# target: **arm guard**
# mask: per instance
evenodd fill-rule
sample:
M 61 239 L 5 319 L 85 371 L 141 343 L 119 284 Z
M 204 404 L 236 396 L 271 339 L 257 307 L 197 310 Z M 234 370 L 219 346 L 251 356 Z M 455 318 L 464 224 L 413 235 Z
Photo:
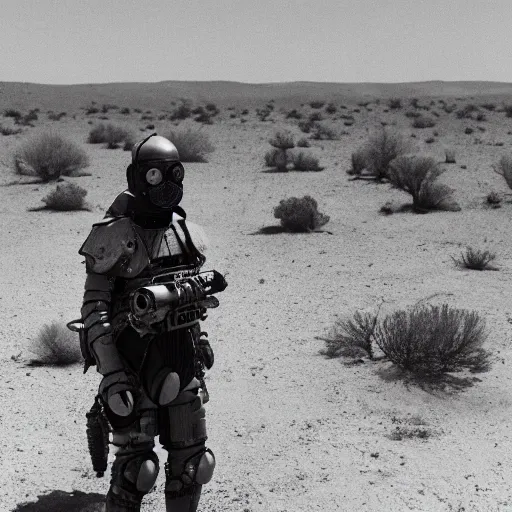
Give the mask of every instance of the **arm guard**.
M 84 357 L 87 365 L 96 364 L 98 373 L 105 375 L 124 370 L 125 366 L 120 357 L 113 339 L 110 321 L 110 311 L 111 293 L 114 280 L 104 275 L 92 273 L 88 273 L 85 284 L 85 292 L 81 311 L 83 326 L 83 335 L 82 350 L 85 351 Z

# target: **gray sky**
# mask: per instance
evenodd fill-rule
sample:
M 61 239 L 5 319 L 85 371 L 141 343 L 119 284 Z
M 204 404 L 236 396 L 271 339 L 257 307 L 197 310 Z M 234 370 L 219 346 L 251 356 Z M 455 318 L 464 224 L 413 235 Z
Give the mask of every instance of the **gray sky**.
M 96 83 L 126 81 L 195 80 L 229 80 L 255 83 L 303 80 L 342 82 L 400 82 L 434 80 L 486 80 L 512 82 L 512 0 L 166 0 L 2 0 L 0 16 L 0 81 L 18 81 L 42 83 Z

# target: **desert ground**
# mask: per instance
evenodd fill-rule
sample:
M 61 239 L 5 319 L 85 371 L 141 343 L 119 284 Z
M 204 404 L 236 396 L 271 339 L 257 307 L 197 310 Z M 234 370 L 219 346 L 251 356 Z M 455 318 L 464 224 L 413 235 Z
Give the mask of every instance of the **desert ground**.
M 187 118 L 178 125 L 207 132 L 215 149 L 206 163 L 186 163 L 184 207 L 190 220 L 203 226 L 209 237 L 206 266 L 227 274 L 228 288 L 218 297 L 221 304 L 203 324 L 215 352 L 215 365 L 206 377 L 211 400 L 207 405 L 208 444 L 218 461 L 212 482 L 204 486 L 199 510 L 216 512 L 377 511 L 512 511 L 511 350 L 512 296 L 511 192 L 504 179 L 491 168 L 503 155 L 512 155 L 512 120 L 501 108 L 512 101 L 512 87 L 507 84 L 298 84 L 243 87 L 239 84 L 132 84 L 54 86 L 2 83 L 0 109 L 40 109 L 37 120 L 16 135 L 0 136 L 0 299 L 2 342 L 0 346 L 1 445 L 0 511 L 30 510 L 22 507 L 56 491 L 105 494 L 110 476 L 95 478 L 85 438 L 85 414 L 92 404 L 101 376 L 93 369 L 83 376 L 81 365 L 30 367 L 30 345 L 43 324 L 56 320 L 64 323 L 79 316 L 86 270 L 77 252 L 95 222 L 125 186 L 125 171 L 131 153 L 86 143 L 93 125 L 106 121 L 131 127 L 139 136 L 176 127 L 165 116 L 181 98 L 189 98 L 195 107 L 213 100 L 221 111 L 208 126 Z M 411 382 L 389 362 L 362 359 L 355 364 L 341 358 L 329 359 L 319 353 L 335 320 L 352 316 L 357 310 L 372 311 L 384 299 L 383 311 L 393 311 L 430 297 L 429 302 L 477 311 L 487 320 L 487 345 L 495 361 L 490 371 L 478 374 L 455 374 L 442 387 L 423 387 Z M 443 164 L 442 181 L 454 189 L 460 211 L 382 215 L 378 210 L 387 202 L 408 203 L 411 196 L 384 183 L 350 179 L 351 155 L 383 123 L 410 139 L 415 151 L 444 163 L 446 147 L 455 149 L 456 164 Z M 89 176 L 64 178 L 85 188 L 90 210 L 67 212 L 37 211 L 43 197 L 56 186 L 15 174 L 12 157 L 18 146 L 34 134 L 52 130 L 78 143 L 90 156 Z M 276 130 L 290 130 L 296 139 L 307 137 L 285 113 L 294 107 L 306 116 L 318 109 L 339 134 L 335 140 L 311 140 L 307 152 L 318 157 L 324 171 L 269 173 L 262 159 Z M 261 228 L 280 225 L 272 212 L 282 199 L 306 195 L 316 198 L 319 210 L 331 217 L 322 232 L 261 234 Z M 497 272 L 460 269 L 452 261 L 467 245 L 496 252 Z M 434 128 L 416 129 L 406 115 L 412 96 L 438 115 Z M 164 510 L 162 469 L 155 488 L 144 500 L 143 511 Z M 93 101 L 131 108 L 129 116 L 116 109 L 87 115 L 84 109 Z M 478 105 L 486 120 L 458 119 L 454 112 L 468 104 Z M 501 208 L 489 208 L 485 197 L 493 190 L 503 197 Z M 308 104 L 320 99 L 337 107 L 333 115 Z M 272 100 L 274 109 L 265 122 L 256 113 Z M 392 110 L 386 105 L 389 97 L 402 98 L 402 108 Z M 47 110 L 67 112 L 58 122 L 47 119 Z M 451 113 L 444 112 L 440 100 L 458 107 Z M 353 115 L 354 123 L 346 127 L 341 114 Z M 496 103 L 495 111 L 480 107 L 483 103 Z M 140 120 L 148 109 L 154 121 Z M 13 119 L 0 117 L 0 123 L 7 126 Z M 159 447 L 162 468 L 166 455 Z

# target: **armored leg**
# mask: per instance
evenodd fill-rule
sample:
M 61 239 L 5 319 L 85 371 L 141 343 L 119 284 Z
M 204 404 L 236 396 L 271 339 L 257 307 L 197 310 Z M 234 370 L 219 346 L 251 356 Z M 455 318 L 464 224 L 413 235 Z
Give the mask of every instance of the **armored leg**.
M 107 495 L 105 512 L 136 512 L 140 511 L 142 499 L 151 489 L 155 483 L 159 472 L 159 462 L 158 457 L 154 452 L 154 437 L 156 433 L 156 411 L 149 409 L 142 412 L 138 419 L 128 428 L 114 429 L 113 436 L 113 445 L 118 447 L 112 469 L 111 485 Z
M 205 411 L 197 389 L 184 389 L 171 404 L 160 412 L 160 441 L 169 454 L 165 469 L 166 474 L 165 495 L 167 512 L 196 512 L 198 506 L 202 485 L 207 483 L 211 479 L 215 465 L 215 458 L 211 450 L 205 447 L 206 436 Z

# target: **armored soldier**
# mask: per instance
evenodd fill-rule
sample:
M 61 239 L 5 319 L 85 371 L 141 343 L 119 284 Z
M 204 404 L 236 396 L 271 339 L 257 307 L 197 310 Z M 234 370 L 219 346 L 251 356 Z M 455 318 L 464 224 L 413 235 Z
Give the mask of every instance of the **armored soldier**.
M 199 272 L 205 261 L 206 238 L 200 227 L 188 221 L 184 210 L 178 206 L 182 198 L 184 172 L 176 147 L 166 138 L 153 134 L 136 144 L 132 151 L 132 161 L 127 170 L 128 189 L 118 195 L 102 220 L 94 225 L 79 253 L 85 257 L 87 275 L 82 310 L 81 347 L 87 367 L 95 364 L 102 378 L 99 388 L 99 398 L 112 432 L 112 444 L 117 447 L 110 486 L 106 499 L 106 512 L 139 511 L 143 497 L 155 484 L 159 470 L 159 460 L 153 449 L 156 434 L 167 453 L 165 492 L 166 511 L 196 512 L 202 486 L 210 480 L 215 466 L 215 456 L 206 446 L 205 404 L 208 396 L 204 382 L 204 368 L 210 369 L 215 359 L 206 334 L 200 330 L 200 321 L 206 318 L 206 308 L 218 306 L 218 301 L 212 294 L 225 288 L 226 282 L 217 271 Z

